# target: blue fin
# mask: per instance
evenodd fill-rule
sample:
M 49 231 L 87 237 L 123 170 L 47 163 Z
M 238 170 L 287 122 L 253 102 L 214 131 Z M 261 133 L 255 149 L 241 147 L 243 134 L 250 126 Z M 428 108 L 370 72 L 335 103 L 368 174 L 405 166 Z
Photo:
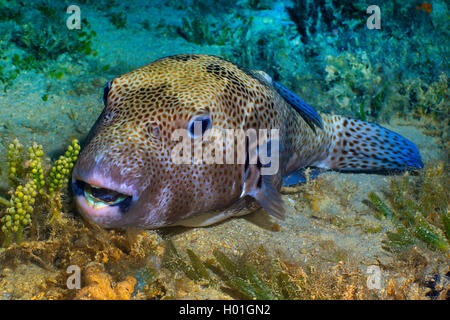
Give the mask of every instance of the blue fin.
M 297 111 L 312 129 L 316 133 L 315 126 L 320 127 L 318 128 L 323 129 L 323 125 L 322 120 L 319 114 L 293 93 L 278 83 L 274 81 L 272 83 L 277 92 Z
M 341 117 L 332 123 L 334 136 L 339 137 L 333 145 L 327 158 L 314 165 L 331 169 L 337 169 L 341 171 L 362 172 L 371 172 L 397 170 L 413 170 L 423 168 L 420 153 L 416 145 L 406 138 L 394 132 L 376 124 L 354 119 L 348 119 Z
M 302 169 L 297 170 L 282 178 L 282 185 L 285 186 L 290 186 L 306 182 L 305 173 L 304 175 L 305 168 L 300 168 Z M 324 169 L 314 169 L 310 171 L 310 178 L 314 178 L 316 177 L 324 171 Z

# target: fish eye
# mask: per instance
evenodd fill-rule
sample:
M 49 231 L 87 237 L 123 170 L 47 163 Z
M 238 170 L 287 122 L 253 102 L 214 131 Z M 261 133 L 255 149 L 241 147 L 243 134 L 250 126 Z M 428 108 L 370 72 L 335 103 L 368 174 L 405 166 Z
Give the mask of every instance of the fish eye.
M 107 97 L 109 92 L 111 88 L 111 86 L 112 80 L 110 80 L 106 85 L 104 88 L 103 98 L 103 102 L 106 107 L 107 101 Z
M 191 137 L 195 138 L 203 135 L 211 126 L 211 119 L 209 115 L 198 115 L 200 116 L 195 116 L 189 123 L 188 127 L 188 131 Z

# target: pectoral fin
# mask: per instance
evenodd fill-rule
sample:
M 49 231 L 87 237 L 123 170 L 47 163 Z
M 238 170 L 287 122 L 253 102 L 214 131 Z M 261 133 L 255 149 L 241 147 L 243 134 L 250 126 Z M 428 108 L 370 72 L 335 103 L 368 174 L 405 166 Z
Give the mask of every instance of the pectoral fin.
M 284 220 L 285 218 L 285 210 L 281 196 L 281 194 L 276 190 L 271 181 L 271 176 L 262 176 L 262 187 L 258 190 L 252 195 L 265 211 L 269 214 L 279 219 Z
M 254 165 L 249 163 L 251 156 L 247 155 L 246 159 L 248 161 L 245 165 L 244 182 L 241 197 L 248 195 L 254 198 L 263 209 L 269 214 L 279 219 L 285 220 L 285 209 L 283 205 L 283 201 L 279 192 L 275 186 L 275 180 L 278 176 L 277 174 L 271 175 L 263 175 L 261 169 L 264 167 L 258 159 Z M 249 152 L 247 147 L 247 153 L 256 154 Z M 270 146 L 270 141 L 268 143 Z

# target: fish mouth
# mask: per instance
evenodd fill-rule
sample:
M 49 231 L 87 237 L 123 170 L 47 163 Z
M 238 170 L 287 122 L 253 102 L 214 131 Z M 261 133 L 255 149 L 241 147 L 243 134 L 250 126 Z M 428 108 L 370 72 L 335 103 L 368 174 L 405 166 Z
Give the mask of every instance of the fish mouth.
M 126 212 L 129 209 L 133 199 L 133 196 L 100 186 L 88 183 L 82 180 L 74 179 L 73 182 L 73 190 L 76 196 L 80 196 L 84 198 L 87 206 L 93 209 L 102 209 L 110 207 L 118 207 L 122 213 Z

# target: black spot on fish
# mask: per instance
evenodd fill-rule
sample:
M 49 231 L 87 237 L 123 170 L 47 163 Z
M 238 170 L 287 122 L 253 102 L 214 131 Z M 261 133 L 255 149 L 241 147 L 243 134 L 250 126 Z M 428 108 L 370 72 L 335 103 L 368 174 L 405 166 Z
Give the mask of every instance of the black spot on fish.
M 217 64 L 210 64 L 206 66 L 206 70 L 207 72 L 212 74 L 218 78 L 218 79 L 222 79 L 224 76 L 225 72 L 225 68 Z
M 209 64 L 210 65 L 206 66 L 206 72 L 213 74 L 218 80 L 227 79 L 230 81 L 227 84 L 227 89 L 233 89 L 238 92 L 246 95 L 250 94 L 248 89 L 234 72 L 224 67 L 217 64 Z
M 166 57 L 171 60 L 182 61 L 186 62 L 186 61 L 198 59 L 200 57 L 194 54 L 183 54 L 181 55 L 177 55 Z

